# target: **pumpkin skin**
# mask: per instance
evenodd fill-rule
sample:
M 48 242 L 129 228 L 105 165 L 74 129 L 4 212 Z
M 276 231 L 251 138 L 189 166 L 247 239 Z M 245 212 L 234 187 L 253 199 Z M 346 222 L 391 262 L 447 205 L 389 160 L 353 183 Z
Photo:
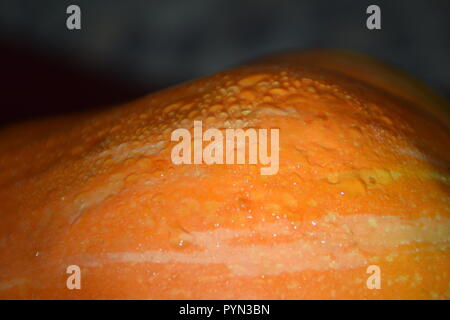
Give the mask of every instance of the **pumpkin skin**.
M 46 119 L 5 128 L 0 132 L 0 295 L 2 299 L 445 299 L 450 299 L 450 270 L 449 153 L 450 138 L 445 103 L 424 88 L 373 61 L 347 53 L 319 51 L 276 56 L 164 90 L 105 112 Z M 280 165 L 278 175 L 260 176 L 260 165 L 174 165 L 171 160 L 171 131 L 181 127 L 192 128 L 194 120 L 202 120 L 204 128 L 280 128 Z M 81 290 L 69 290 L 66 286 L 68 265 L 78 265 L 81 270 Z M 377 265 L 381 271 L 381 289 L 367 289 L 369 265 Z

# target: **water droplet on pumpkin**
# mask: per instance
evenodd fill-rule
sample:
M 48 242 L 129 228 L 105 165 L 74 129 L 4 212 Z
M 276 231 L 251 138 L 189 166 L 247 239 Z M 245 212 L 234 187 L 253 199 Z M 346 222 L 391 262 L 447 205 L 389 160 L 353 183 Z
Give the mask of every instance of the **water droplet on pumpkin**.
M 238 83 L 241 86 L 250 86 L 254 85 L 260 81 L 268 77 L 268 75 L 266 74 L 254 74 L 249 76 L 248 76 L 240 80 Z
M 222 119 L 226 119 L 228 116 L 229 115 L 225 112 L 221 112 L 218 114 L 218 118 Z
M 234 105 L 228 108 L 228 112 L 232 114 L 235 113 L 239 112 L 240 109 L 238 105 Z
M 193 105 L 193 103 L 188 103 L 190 104 L 187 104 L 181 107 L 180 110 L 181 111 L 185 111 L 190 110 Z
M 285 95 L 289 92 L 287 90 L 280 88 L 274 88 L 269 91 L 270 94 L 275 95 Z
M 215 122 L 216 120 L 216 118 L 212 116 L 209 117 L 208 116 L 205 120 L 206 125 L 207 124 L 211 124 Z
M 211 106 L 209 109 L 210 112 L 214 113 L 219 111 L 222 110 L 223 106 L 224 105 L 218 104 L 214 104 L 216 105 Z
M 194 239 L 194 236 L 183 229 L 181 228 L 176 228 L 170 233 L 169 238 L 169 242 L 173 247 L 178 248 L 184 248 L 188 246 L 193 243 Z
M 273 102 L 273 98 L 270 96 L 264 96 L 263 99 L 264 102 Z
M 175 104 L 171 104 L 167 106 L 163 109 L 163 112 L 168 113 L 172 111 L 173 111 L 178 108 L 180 104 L 178 103 L 173 103 Z
M 198 110 L 194 110 L 192 111 L 188 114 L 188 118 L 193 119 L 194 119 L 194 117 L 198 114 Z
M 239 98 L 246 100 L 254 100 L 256 97 L 253 91 L 249 90 L 245 90 L 243 91 L 239 94 Z
M 336 173 L 331 173 L 327 175 L 327 181 L 332 184 L 336 184 L 339 183 L 339 175 Z

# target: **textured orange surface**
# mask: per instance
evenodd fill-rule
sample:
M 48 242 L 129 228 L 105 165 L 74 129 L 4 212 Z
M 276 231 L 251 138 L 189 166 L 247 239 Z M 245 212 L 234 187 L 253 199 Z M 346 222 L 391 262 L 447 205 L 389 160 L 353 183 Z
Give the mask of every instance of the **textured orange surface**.
M 432 95 L 388 70 L 379 70 L 370 62 L 330 53 L 327 60 L 322 52 L 267 60 L 227 71 L 177 86 L 101 113 L 43 120 L 3 129 L 0 135 L 0 298 L 65 299 L 131 298 L 146 299 L 424 299 L 450 299 L 449 151 L 450 139 L 447 119 L 443 115 L 439 121 L 429 110 L 445 110 Z M 280 168 L 277 175 L 260 176 L 259 165 L 172 165 L 170 133 L 177 128 L 192 128 L 194 120 L 202 120 L 204 128 L 280 128 Z M 81 290 L 68 290 L 66 268 L 74 263 L 82 268 Z M 368 265 L 378 265 L 381 270 L 381 289 L 369 290 L 366 285 Z

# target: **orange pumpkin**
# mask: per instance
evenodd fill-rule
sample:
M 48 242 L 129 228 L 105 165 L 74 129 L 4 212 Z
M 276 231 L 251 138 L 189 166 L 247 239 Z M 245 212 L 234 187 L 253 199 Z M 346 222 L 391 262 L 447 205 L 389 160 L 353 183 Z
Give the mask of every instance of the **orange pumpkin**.
M 170 299 L 450 299 L 449 126 L 448 105 L 419 84 L 377 62 L 348 53 L 320 51 L 276 56 L 167 89 L 105 112 L 40 120 L 3 129 L 0 136 L 0 299 L 107 299 L 111 298 Z M 212 165 L 175 165 L 171 160 L 171 132 L 178 128 L 192 129 L 194 120 L 202 120 L 205 128 L 280 128 L 279 172 L 274 175 L 260 175 L 260 164 Z M 81 289 L 68 289 L 73 273 L 66 273 L 71 265 L 79 266 Z M 382 288 L 370 287 L 374 275 Z

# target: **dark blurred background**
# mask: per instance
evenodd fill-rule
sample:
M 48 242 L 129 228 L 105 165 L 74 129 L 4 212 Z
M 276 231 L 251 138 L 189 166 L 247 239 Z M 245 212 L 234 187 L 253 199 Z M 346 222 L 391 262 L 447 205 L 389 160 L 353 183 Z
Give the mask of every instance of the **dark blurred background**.
M 176 0 L 151 1 L 135 0 L 122 1 L 104 0 L 0 0 L 0 30 L 1 114 L 0 125 L 39 116 L 91 109 L 126 101 L 161 88 L 223 69 L 262 55 L 288 49 L 329 48 L 351 49 L 372 55 L 404 69 L 425 82 L 446 97 L 450 98 L 450 0 L 391 0 L 387 1 L 345 0 L 341 1 L 323 0 L 272 1 L 266 0 Z M 366 8 L 371 4 L 380 5 L 382 13 L 382 30 L 371 31 L 366 28 Z M 66 9 L 71 3 L 81 7 L 81 30 L 69 31 L 66 27 Z

